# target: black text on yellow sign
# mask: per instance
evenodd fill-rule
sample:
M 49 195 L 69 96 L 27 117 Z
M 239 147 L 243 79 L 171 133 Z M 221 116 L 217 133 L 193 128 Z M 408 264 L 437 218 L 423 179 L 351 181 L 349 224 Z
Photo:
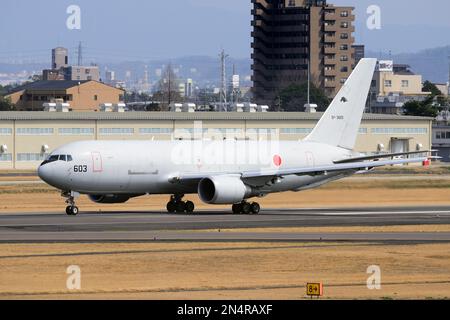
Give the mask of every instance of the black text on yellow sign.
M 307 286 L 307 295 L 313 297 L 319 297 L 323 296 L 323 284 L 321 283 L 308 283 Z

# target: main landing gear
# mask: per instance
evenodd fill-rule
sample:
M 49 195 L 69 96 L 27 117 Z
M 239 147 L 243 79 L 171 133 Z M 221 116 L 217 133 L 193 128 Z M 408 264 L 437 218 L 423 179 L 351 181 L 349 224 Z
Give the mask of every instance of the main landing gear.
M 74 192 L 63 192 L 61 195 L 66 198 L 67 198 L 66 203 L 68 205 L 66 208 L 66 214 L 71 216 L 75 216 L 79 213 L 79 209 L 75 204 L 75 198 L 79 197 L 79 194 Z
M 193 202 L 189 201 L 184 201 L 181 199 L 185 196 L 183 195 L 174 195 L 173 197 L 172 195 L 170 200 L 167 204 L 167 211 L 170 213 L 186 213 L 190 214 L 194 212 L 195 208 L 195 206 Z
M 245 201 L 241 202 L 243 203 L 235 204 L 232 206 L 232 210 L 234 214 L 247 214 L 245 215 L 252 214 L 259 214 L 261 209 L 259 204 L 256 202 L 250 203 Z

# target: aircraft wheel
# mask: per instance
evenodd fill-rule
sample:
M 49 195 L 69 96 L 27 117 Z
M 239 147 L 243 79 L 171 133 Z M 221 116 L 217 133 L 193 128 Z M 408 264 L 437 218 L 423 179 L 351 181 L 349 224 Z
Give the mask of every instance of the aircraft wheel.
M 246 202 L 242 204 L 242 213 L 247 215 L 251 213 L 251 205 L 248 203 Z
M 176 208 L 176 212 L 179 213 L 184 213 L 186 210 L 186 203 L 184 201 L 180 201 L 175 204 Z
M 171 213 L 175 213 L 176 209 L 176 206 L 174 202 L 173 201 L 169 201 L 167 204 L 167 208 L 166 206 L 168 212 Z
M 185 209 L 187 213 L 193 213 L 195 209 L 195 206 L 193 202 L 189 201 L 188 200 L 185 204 Z
M 76 216 L 79 212 L 79 211 L 78 207 L 74 206 L 72 208 L 71 206 L 71 211 L 72 215 Z
M 232 208 L 233 214 L 240 214 L 242 211 L 242 205 L 240 204 L 233 204 Z
M 259 214 L 261 209 L 259 204 L 255 202 L 251 204 L 251 212 L 256 215 Z
M 79 212 L 79 211 L 78 207 L 74 206 L 70 206 L 66 207 L 66 214 L 69 215 L 74 216 L 78 214 Z

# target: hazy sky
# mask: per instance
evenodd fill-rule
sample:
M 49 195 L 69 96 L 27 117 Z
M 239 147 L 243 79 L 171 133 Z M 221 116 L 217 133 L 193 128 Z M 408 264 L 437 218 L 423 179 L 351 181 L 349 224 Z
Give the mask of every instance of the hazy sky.
M 233 57 L 249 57 L 251 51 L 250 44 L 251 0 L 173 0 L 169 1 L 141 0 L 116 1 L 112 0 L 2 0 L 0 7 L 3 13 L 0 22 L 0 59 L 21 52 L 23 57 L 31 57 L 43 61 L 49 56 L 48 49 L 58 45 L 63 45 L 73 50 L 81 40 L 86 48 L 85 57 L 87 61 L 99 61 L 103 59 L 136 60 L 176 57 L 190 55 L 217 55 L 222 46 Z M 426 48 L 446 45 L 450 45 L 450 1 L 446 0 L 335 0 L 331 2 L 337 5 L 350 5 L 356 7 L 357 21 L 356 40 L 374 51 L 411 52 Z M 381 6 L 382 30 L 371 31 L 365 26 L 367 17 L 366 10 L 368 6 L 374 4 Z M 81 7 L 81 30 L 67 30 L 66 21 L 69 16 L 66 12 L 67 7 L 73 4 Z

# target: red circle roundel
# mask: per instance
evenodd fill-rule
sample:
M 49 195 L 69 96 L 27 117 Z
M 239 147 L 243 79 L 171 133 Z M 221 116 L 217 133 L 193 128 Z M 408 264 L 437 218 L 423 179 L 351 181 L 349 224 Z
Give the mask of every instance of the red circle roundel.
M 282 164 L 282 159 L 280 155 L 275 155 L 273 158 L 273 162 L 276 167 L 280 167 Z

